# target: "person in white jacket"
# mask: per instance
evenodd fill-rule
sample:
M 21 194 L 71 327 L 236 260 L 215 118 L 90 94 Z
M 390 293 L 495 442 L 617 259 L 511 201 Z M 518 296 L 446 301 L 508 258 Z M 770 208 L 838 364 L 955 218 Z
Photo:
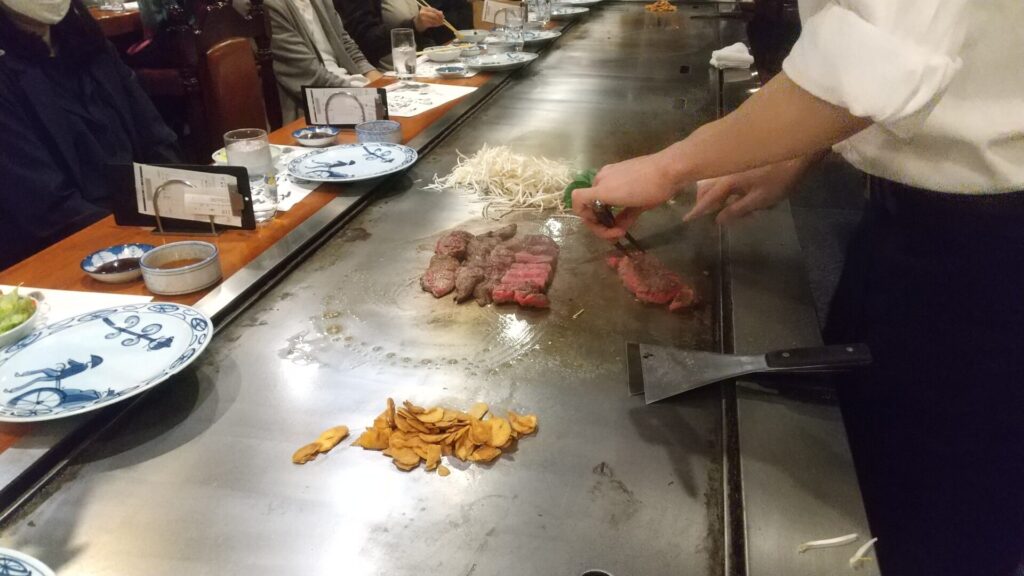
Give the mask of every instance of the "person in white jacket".
M 1024 549 L 1024 61 L 1024 1 L 1007 0 L 801 0 L 802 33 L 779 73 L 731 115 L 706 125 L 666 149 L 601 168 L 591 188 L 575 190 L 572 206 L 598 236 L 620 238 L 645 210 L 665 202 L 697 181 L 697 200 L 687 219 L 715 213 L 717 222 L 726 224 L 783 200 L 807 166 L 832 149 L 871 177 L 871 194 L 859 232 L 853 240 L 824 334 L 829 342 L 867 341 L 876 360 L 873 369 L 840 384 L 840 401 L 883 574 L 892 575 L 1010 576 L 1019 565 Z M 600 225 L 590 207 L 594 200 L 623 208 L 611 229 Z

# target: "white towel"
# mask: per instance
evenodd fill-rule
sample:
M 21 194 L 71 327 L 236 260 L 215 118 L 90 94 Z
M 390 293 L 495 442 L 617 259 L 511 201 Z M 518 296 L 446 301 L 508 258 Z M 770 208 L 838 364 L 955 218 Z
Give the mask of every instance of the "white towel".
M 735 68 L 747 69 L 754 62 L 754 58 L 750 54 L 747 46 L 739 42 L 713 52 L 712 53 L 710 64 L 718 69 Z

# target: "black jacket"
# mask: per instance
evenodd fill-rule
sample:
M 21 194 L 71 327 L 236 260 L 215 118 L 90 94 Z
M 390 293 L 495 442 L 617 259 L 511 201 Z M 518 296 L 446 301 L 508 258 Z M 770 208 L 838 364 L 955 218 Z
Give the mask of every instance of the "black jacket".
M 91 51 L 83 41 L 66 41 L 66 49 L 58 41 L 63 22 L 53 29 L 54 41 L 58 43 L 58 58 L 40 57 L 38 51 L 26 50 L 24 39 L 10 29 L 10 22 L 0 20 L 0 141 L 0 270 L 11 265 L 107 215 L 110 191 L 102 175 L 107 162 L 176 162 L 179 158 L 175 134 L 167 127 L 129 69 L 121 62 L 111 45 L 101 41 Z M 73 8 L 68 18 L 82 18 Z
M 344 27 L 357 43 L 360 49 L 370 62 L 376 67 L 381 66 L 381 59 L 391 54 L 390 28 L 386 27 L 383 22 L 382 9 L 382 0 L 333 0 L 336 9 L 341 17 Z M 419 48 L 436 45 L 435 41 L 429 36 L 416 32 L 416 41 Z M 411 19 L 398 27 L 406 27 L 415 30 Z

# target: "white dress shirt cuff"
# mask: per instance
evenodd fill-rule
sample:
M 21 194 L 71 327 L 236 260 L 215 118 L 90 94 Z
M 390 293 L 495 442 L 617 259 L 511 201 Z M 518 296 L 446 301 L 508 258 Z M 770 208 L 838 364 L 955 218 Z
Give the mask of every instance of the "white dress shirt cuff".
M 866 21 L 853 12 L 836 4 L 830 4 L 806 21 L 800 38 L 783 64 L 784 71 L 797 84 L 817 97 L 846 109 L 855 116 L 870 118 L 901 137 L 909 137 L 924 121 L 936 102 L 961 66 L 961 61 L 892 34 Z

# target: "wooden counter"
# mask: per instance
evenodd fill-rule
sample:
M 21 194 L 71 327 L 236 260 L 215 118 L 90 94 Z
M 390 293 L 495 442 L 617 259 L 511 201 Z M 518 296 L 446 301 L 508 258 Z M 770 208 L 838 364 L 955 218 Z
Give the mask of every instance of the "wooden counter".
M 258 225 L 255 230 L 227 230 L 215 238 L 184 236 L 160 236 L 152 234 L 150 227 L 125 227 L 116 225 L 111 215 L 0 273 L 0 284 L 16 285 L 21 284 L 29 287 L 129 294 L 150 294 L 141 280 L 125 284 L 106 284 L 90 278 L 80 268 L 81 259 L 94 251 L 117 244 L 139 242 L 159 245 L 189 239 L 208 241 L 218 245 L 225 279 L 233 275 L 327 204 L 343 186 L 330 184 L 320 187 L 288 211 L 279 214 L 269 222 Z M 407 142 L 435 122 L 446 112 L 459 103 L 459 99 L 411 118 L 395 118 L 402 124 L 403 142 Z M 297 145 L 290 133 L 306 124 L 300 119 L 272 133 L 269 140 L 274 144 Z M 175 297 L 157 296 L 157 300 L 194 304 L 210 291 L 212 287 L 206 290 Z M 481 73 L 471 78 L 436 82 L 478 87 L 487 81 L 489 74 Z M 346 131 L 338 138 L 341 143 L 355 141 L 354 132 Z M 375 85 L 383 86 L 396 82 L 391 78 L 379 80 Z

